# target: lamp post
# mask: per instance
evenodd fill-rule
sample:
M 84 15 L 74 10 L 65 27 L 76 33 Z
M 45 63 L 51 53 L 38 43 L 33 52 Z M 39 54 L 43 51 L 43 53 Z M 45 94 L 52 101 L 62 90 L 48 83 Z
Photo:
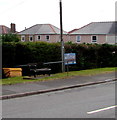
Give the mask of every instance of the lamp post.
M 62 72 L 65 72 L 64 57 L 64 46 L 63 35 L 63 31 L 62 18 L 62 0 L 60 0 L 59 5 L 60 3 L 60 32 L 61 46 L 61 51 L 62 65 Z

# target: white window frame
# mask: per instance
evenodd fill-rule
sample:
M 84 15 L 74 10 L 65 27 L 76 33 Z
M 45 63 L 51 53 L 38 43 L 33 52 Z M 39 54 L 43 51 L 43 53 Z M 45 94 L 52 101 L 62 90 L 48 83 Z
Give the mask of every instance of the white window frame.
M 29 40 L 31 42 L 33 42 L 33 36 L 29 36 Z M 31 41 L 30 39 L 31 37 L 32 39 Z
M 40 41 L 41 39 L 41 35 L 40 35 L 37 36 L 37 41 Z M 40 40 L 39 37 L 39 36 L 40 36 Z
M 97 43 L 98 39 L 98 36 L 96 35 L 92 35 L 91 38 L 91 43 Z M 93 37 L 96 36 L 96 41 L 93 40 Z
M 76 37 L 76 42 L 79 43 L 81 42 L 81 37 L 82 36 L 78 35 Z M 78 38 L 79 36 L 79 40 L 78 42 Z
M 25 35 L 22 35 L 21 37 L 21 41 L 24 42 L 25 42 Z
M 45 38 L 46 36 L 46 41 L 50 41 L 50 35 L 46 35 Z M 47 38 L 48 36 L 49 38 L 48 40 Z

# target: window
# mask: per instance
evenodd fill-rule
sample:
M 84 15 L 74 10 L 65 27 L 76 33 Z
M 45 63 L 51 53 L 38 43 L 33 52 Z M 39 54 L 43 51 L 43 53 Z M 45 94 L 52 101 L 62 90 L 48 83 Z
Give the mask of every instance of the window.
M 29 41 L 33 41 L 33 36 L 29 36 Z
M 92 41 L 93 43 L 97 42 L 97 36 L 92 36 Z
M 46 37 L 47 42 L 48 40 L 49 42 L 50 37 L 48 34 Z
M 21 36 L 21 41 L 24 42 L 25 40 L 25 36 Z
M 36 35 L 35 37 L 35 41 L 40 41 L 41 39 L 41 35 Z
M 38 39 L 39 40 L 41 40 L 41 36 L 39 34 Z
M 81 42 L 81 36 L 77 36 L 76 38 L 76 42 Z

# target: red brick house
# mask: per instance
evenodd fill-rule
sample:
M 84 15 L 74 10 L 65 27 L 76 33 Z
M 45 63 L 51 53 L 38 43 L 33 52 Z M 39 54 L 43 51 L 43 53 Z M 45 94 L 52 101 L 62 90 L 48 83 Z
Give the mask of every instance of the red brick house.
M 13 23 L 12 22 L 10 28 L 4 25 L 0 25 L 0 32 L 1 36 L 3 34 L 15 33 L 16 31 L 15 24 Z

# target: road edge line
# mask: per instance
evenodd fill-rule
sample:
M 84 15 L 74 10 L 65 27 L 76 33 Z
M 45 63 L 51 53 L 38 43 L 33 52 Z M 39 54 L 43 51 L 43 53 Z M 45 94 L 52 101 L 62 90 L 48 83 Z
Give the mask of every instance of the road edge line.
M 0 100 L 10 99 L 15 98 L 29 96 L 31 95 L 42 94 L 50 92 L 58 91 L 68 89 L 80 87 L 86 86 L 99 84 L 104 83 L 115 81 L 117 80 L 117 78 L 113 79 L 110 79 L 102 81 L 95 82 L 91 82 L 83 84 L 78 84 L 74 85 L 66 86 L 55 88 L 43 90 L 35 91 L 28 92 L 15 94 L 7 95 L 0 96 Z

